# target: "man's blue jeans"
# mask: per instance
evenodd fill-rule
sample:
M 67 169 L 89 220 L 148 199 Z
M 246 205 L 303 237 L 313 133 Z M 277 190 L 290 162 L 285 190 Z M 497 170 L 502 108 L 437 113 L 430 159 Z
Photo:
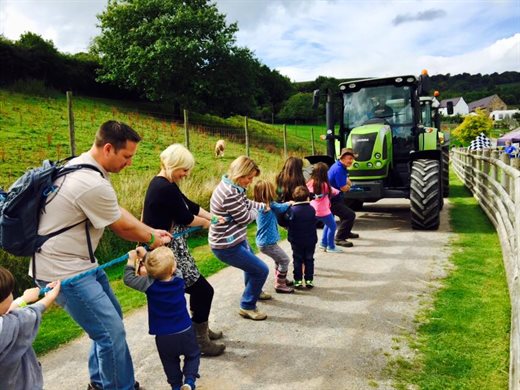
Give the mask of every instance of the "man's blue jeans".
M 62 286 L 56 302 L 66 310 L 69 314 L 86 332 L 92 340 L 92 345 L 89 356 L 89 373 L 91 382 L 104 390 L 133 390 L 135 381 L 132 362 L 128 346 L 126 342 L 126 333 L 123 325 L 121 308 L 110 286 L 106 273 L 102 270 L 97 270 L 94 274 L 90 274 L 70 284 Z M 37 281 L 41 288 L 49 282 Z
M 245 240 L 233 247 L 224 249 L 216 249 L 212 248 L 213 252 L 218 259 L 227 264 L 243 270 L 244 274 L 245 287 L 240 304 L 240 308 L 248 310 L 254 310 L 260 293 L 269 273 L 269 269 L 267 265 L 253 253 L 247 241 Z

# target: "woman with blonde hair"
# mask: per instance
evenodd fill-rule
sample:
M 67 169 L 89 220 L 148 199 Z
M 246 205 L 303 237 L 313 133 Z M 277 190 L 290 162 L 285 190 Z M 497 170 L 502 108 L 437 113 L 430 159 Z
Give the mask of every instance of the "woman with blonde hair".
M 206 229 L 210 226 L 212 215 L 197 204 L 186 197 L 178 187 L 178 183 L 189 175 L 195 164 L 195 160 L 190 151 L 180 144 L 172 144 L 160 154 L 161 171 L 150 182 L 145 198 L 143 212 L 143 221 L 150 226 L 167 230 L 175 234 L 184 232 L 188 227 L 200 226 Z M 225 345 L 211 341 L 222 337 L 222 332 L 214 332 L 209 329 L 208 322 L 214 292 L 213 288 L 199 271 L 193 257 L 189 251 L 186 234 L 171 240 L 170 246 L 183 276 L 186 287 L 185 292 L 190 295 L 189 304 L 198 344 L 203 355 L 216 356 L 224 353 Z
M 226 219 L 225 223 L 210 226 L 209 235 L 209 244 L 216 257 L 225 263 L 244 270 L 245 288 L 241 298 L 239 313 L 242 317 L 254 320 L 263 320 L 267 318 L 266 314 L 259 311 L 257 307 L 257 302 L 262 292 L 262 288 L 267 278 L 269 271 L 268 266 L 254 254 L 247 240 L 247 225 L 255 220 L 260 210 L 265 209 L 265 204 L 253 201 L 246 197 L 246 187 L 260 174 L 260 170 L 254 161 L 245 156 L 240 156 L 231 163 L 227 174 L 223 176 L 221 181 L 212 193 L 210 204 L 211 213 Z

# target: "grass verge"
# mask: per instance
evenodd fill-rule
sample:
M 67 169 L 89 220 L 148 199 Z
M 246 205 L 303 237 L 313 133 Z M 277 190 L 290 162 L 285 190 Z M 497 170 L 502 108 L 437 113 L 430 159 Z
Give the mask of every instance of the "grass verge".
M 454 267 L 433 298 L 433 306 L 420 313 L 417 319 L 420 324 L 416 334 L 411 337 L 411 347 L 418 351 L 412 360 L 401 357 L 393 358 L 389 365 L 396 389 L 418 388 L 423 389 L 507 389 L 508 383 L 510 321 L 510 304 L 499 239 L 493 226 L 470 193 L 452 173 L 450 180 L 450 214 L 451 224 L 456 237 L 452 243 L 453 250 L 450 260 Z

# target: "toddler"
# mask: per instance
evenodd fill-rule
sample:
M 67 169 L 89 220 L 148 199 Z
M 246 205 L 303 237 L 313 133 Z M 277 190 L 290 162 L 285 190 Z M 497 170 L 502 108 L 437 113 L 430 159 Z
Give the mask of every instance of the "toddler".
M 60 282 L 53 282 L 47 285 L 51 290 L 39 301 L 40 288 L 37 287 L 25 290 L 22 296 L 13 301 L 14 278 L 10 271 L 0 266 L 0 390 L 24 390 L 43 389 L 43 379 L 41 367 L 36 357 L 32 344 L 38 331 L 43 311 L 51 305 L 59 293 L 60 289 Z
M 313 279 L 314 271 L 314 252 L 317 241 L 316 224 L 316 214 L 314 209 L 310 204 L 310 194 L 308 188 L 304 186 L 297 186 L 293 192 L 293 198 L 295 202 L 292 206 L 291 211 L 291 217 L 288 223 L 288 239 L 291 244 L 293 253 L 294 273 L 294 287 L 299 289 L 303 287 L 302 275 L 305 277 L 305 287 L 310 288 L 314 287 Z
M 148 253 L 142 246 L 129 252 L 129 257 L 124 274 L 124 283 L 128 286 L 145 293 L 148 301 L 149 333 L 155 336 L 156 345 L 168 382 L 172 386 L 172 390 L 194 390 L 198 374 L 200 359 L 200 351 L 190 317 L 186 306 L 184 281 L 178 270 L 176 274 L 176 262 L 172 250 L 166 247 L 160 247 Z M 180 366 L 180 355 L 184 355 L 184 363 L 182 372 Z
M 328 178 L 328 166 L 322 162 L 315 164 L 311 177 L 307 184 L 308 189 L 315 195 L 314 199 L 310 203 L 312 207 L 316 210 L 316 216 L 319 221 L 323 222 L 324 226 L 322 239 L 319 245 L 320 249 L 324 250 L 331 253 L 341 253 L 343 251 L 335 246 L 334 238 L 336 230 L 336 223 L 333 215 L 331 211 L 331 198 L 338 195 L 340 191 L 330 185 Z
M 260 251 L 273 259 L 275 263 L 275 291 L 278 293 L 293 293 L 294 289 L 288 285 L 287 276 L 290 259 L 277 243 L 280 239 L 276 215 L 284 214 L 294 201 L 282 203 L 274 202 L 276 195 L 274 185 L 270 182 L 263 180 L 259 180 L 254 187 L 254 200 L 269 205 L 264 212 L 258 213 L 256 220 L 257 224 L 256 243 Z

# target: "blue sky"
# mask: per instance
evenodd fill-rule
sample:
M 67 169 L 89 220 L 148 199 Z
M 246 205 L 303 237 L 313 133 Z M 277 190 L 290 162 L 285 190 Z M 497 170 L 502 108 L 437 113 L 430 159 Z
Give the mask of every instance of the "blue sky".
M 238 22 L 237 44 L 251 49 L 260 61 L 296 81 L 314 80 L 318 75 L 340 77 L 386 76 L 400 74 L 418 74 L 425 67 L 431 74 L 488 73 L 511 70 L 520 71 L 520 0 L 321 0 L 216 0 L 219 10 L 227 15 L 228 22 Z M 0 0 L 0 33 L 11 39 L 16 39 L 25 31 L 32 31 L 52 40 L 61 51 L 72 53 L 86 51 L 92 37 L 98 34 L 96 14 L 103 11 L 107 0 Z

